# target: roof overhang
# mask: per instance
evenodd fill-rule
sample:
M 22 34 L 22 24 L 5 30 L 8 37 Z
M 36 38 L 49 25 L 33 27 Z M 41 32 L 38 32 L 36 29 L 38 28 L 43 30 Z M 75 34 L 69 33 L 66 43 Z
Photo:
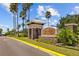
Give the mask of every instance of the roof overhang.
M 44 23 L 43 22 L 35 21 L 29 21 L 31 22 L 27 22 L 27 25 L 33 24 L 37 24 L 44 25 Z

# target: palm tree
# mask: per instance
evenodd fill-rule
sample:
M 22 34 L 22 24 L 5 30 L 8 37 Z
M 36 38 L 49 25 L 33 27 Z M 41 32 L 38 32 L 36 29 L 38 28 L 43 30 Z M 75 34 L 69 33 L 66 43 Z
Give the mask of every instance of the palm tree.
M 13 14 L 13 30 L 15 35 L 16 33 L 15 34 L 16 31 L 16 13 L 18 16 L 17 11 L 17 5 L 19 4 L 15 3 L 11 3 L 10 6 L 10 10 Z M 17 21 L 17 23 L 18 23 L 18 22 Z
M 10 31 L 8 27 L 7 30 L 7 34 L 10 35 Z
M 29 3 L 27 4 L 28 14 L 28 20 L 26 21 L 30 21 L 30 8 L 33 4 L 34 3 Z
M 9 32 L 9 28 L 7 28 L 7 32 Z
M 20 14 L 20 17 L 22 17 L 23 24 L 22 22 L 23 32 L 24 30 L 24 25 L 26 30 L 26 27 L 24 23 L 24 19 L 25 21 L 25 23 L 29 21 L 30 21 L 30 8 L 32 4 L 33 3 L 23 3 L 22 6 L 22 10 Z M 28 10 L 28 19 L 26 19 L 26 13 Z
M 51 12 L 50 11 L 46 11 L 45 17 L 48 19 L 48 27 L 49 25 L 49 19 L 51 16 Z
M 25 22 L 30 21 L 30 7 L 34 4 L 32 3 L 24 3 L 22 4 L 23 8 L 23 9 L 25 12 L 25 14 L 27 10 L 28 12 L 28 20 L 25 20 L 27 21 Z
M 19 36 L 19 31 L 18 24 L 19 26 L 18 21 L 18 3 L 16 7 L 17 9 L 17 13 L 16 11 L 17 15 L 17 33 L 18 31 L 17 36 Z
M 22 10 L 20 13 L 20 17 L 22 18 L 22 27 L 24 32 L 24 30 L 25 22 L 24 24 L 25 20 L 25 16 L 26 18 L 25 14 L 26 16 L 25 11 Z

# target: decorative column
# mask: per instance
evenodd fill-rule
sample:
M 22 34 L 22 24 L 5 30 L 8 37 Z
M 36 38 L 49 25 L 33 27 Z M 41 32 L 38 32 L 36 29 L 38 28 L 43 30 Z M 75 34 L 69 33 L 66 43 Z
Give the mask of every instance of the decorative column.
M 28 38 L 31 38 L 31 29 L 29 27 L 28 32 Z
M 28 30 L 28 38 L 30 38 L 29 33 L 29 27 Z
M 31 30 L 31 39 L 34 39 L 34 32 L 32 27 Z

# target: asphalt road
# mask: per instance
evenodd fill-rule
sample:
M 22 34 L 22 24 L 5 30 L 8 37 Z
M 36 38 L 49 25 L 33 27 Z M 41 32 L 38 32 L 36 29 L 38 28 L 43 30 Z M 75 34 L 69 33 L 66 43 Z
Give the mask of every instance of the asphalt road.
M 15 40 L 9 39 L 8 38 L 4 36 L 0 36 L 0 56 L 50 56 L 48 53 L 44 52 L 30 46 L 24 44 Z

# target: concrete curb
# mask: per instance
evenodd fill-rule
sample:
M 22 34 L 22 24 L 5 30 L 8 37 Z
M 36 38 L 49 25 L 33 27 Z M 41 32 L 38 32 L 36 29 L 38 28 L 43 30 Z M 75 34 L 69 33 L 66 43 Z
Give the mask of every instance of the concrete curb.
M 16 40 L 23 43 L 33 47 L 45 52 L 51 55 L 58 56 L 66 56 L 66 55 L 53 51 L 50 50 L 36 45 L 23 41 L 12 37 L 7 37 L 11 39 Z

